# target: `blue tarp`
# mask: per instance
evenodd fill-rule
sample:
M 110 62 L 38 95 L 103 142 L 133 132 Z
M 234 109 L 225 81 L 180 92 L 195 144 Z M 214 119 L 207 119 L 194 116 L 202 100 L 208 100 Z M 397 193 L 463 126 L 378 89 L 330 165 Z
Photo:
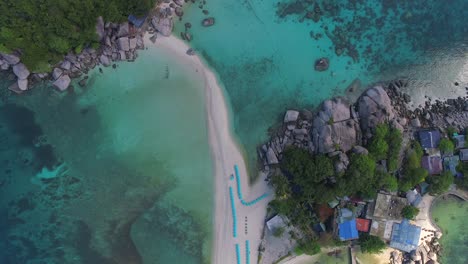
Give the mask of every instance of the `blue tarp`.
M 143 24 L 145 21 L 147 16 L 145 16 L 138 18 L 137 17 L 133 15 L 129 15 L 128 17 L 128 21 L 130 22 L 136 27 L 140 28 Z
M 421 227 L 410 224 L 408 220 L 405 219 L 404 218 L 400 224 L 396 223 L 393 226 L 392 234 L 391 238 L 390 247 L 401 250 L 409 253 L 410 251 L 415 250 L 418 246 L 421 231 Z
M 339 225 L 339 234 L 340 240 L 344 241 L 349 240 L 357 239 L 359 238 L 358 231 L 356 225 L 356 221 L 354 218 L 353 220 L 347 221 Z
M 419 134 L 420 143 L 423 148 L 437 148 L 439 144 L 441 138 L 440 136 L 440 132 L 436 130 L 431 130 L 429 131 L 420 131 Z

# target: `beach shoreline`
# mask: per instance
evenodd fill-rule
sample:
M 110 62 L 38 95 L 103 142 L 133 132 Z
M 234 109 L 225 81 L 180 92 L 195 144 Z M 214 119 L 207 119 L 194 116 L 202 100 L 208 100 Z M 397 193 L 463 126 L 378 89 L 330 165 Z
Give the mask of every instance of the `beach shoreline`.
M 269 193 L 269 188 L 264 180 L 260 179 L 250 187 L 244 158 L 231 132 L 229 111 L 222 88 L 218 83 L 215 75 L 197 55 L 187 56 L 186 52 L 190 47 L 181 40 L 173 36 L 158 38 L 155 44 L 157 48 L 161 48 L 172 54 L 174 58 L 192 67 L 205 80 L 205 91 L 208 134 L 214 169 L 214 192 L 215 197 L 214 212 L 214 223 L 211 256 L 211 263 L 237 263 L 236 244 L 240 247 L 240 256 L 243 263 L 246 258 L 246 244 L 250 243 L 250 258 L 252 263 L 256 262 L 258 254 L 258 247 L 260 243 L 269 199 L 264 199 L 251 206 L 247 206 L 239 199 L 234 199 L 238 222 L 237 225 L 238 233 L 234 238 L 233 229 L 234 223 L 229 195 L 229 188 L 238 189 L 231 175 L 234 175 L 234 166 L 238 165 L 241 187 L 245 200 L 250 201 L 262 194 Z M 144 40 L 147 44 L 152 45 L 147 35 Z

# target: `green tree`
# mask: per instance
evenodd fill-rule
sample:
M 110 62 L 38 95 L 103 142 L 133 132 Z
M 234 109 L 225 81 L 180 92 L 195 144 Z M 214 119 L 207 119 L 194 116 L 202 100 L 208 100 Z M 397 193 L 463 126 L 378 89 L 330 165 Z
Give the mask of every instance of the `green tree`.
M 403 140 L 402 135 L 402 134 L 398 129 L 394 128 L 390 128 L 389 132 L 387 135 L 387 142 L 389 147 L 388 154 L 388 160 L 387 164 L 388 170 L 392 172 L 397 170 L 398 169 L 400 153 Z
M 368 147 L 368 149 L 371 155 L 377 160 L 382 160 L 387 158 L 389 146 L 386 140 L 389 130 L 388 124 L 380 124 L 375 128 L 375 132 Z
M 410 189 L 416 185 L 424 181 L 428 175 L 428 171 L 423 168 L 419 167 L 421 168 L 410 169 L 412 170 L 405 171 L 405 175 L 403 179 L 400 181 L 399 185 L 399 189 L 404 192 L 408 191 Z
M 347 188 L 349 189 L 349 193 L 353 194 L 354 193 L 366 191 L 369 184 L 373 184 L 375 181 L 375 172 L 376 164 L 372 157 L 367 155 L 352 154 L 350 158 L 350 164 L 346 172 Z
M 386 246 L 385 242 L 380 239 L 379 237 L 370 235 L 366 233 L 364 233 L 360 235 L 359 240 L 362 252 L 366 253 L 375 254 L 381 253 L 386 247 Z
M 427 177 L 427 181 L 430 185 L 428 189 L 428 191 L 432 194 L 436 195 L 441 194 L 447 191 L 452 183 L 454 182 L 454 178 L 450 172 L 451 171 L 445 171 L 440 175 L 434 175 Z
M 446 154 L 450 153 L 454 153 L 453 152 L 455 148 L 454 143 L 450 140 L 446 138 L 445 138 L 441 140 L 439 144 L 439 149 L 440 149 L 442 153 Z
M 275 190 L 275 194 L 278 199 L 283 199 L 288 198 L 291 193 L 291 191 L 288 179 L 282 174 L 276 174 L 274 175 L 273 175 L 270 181 L 272 184 Z
M 415 218 L 419 212 L 419 209 L 413 206 L 409 205 L 403 208 L 401 212 L 402 217 L 406 218 L 407 219 L 411 220 Z
M 377 184 L 378 188 L 382 188 L 387 190 L 390 191 L 396 191 L 398 188 L 398 183 L 396 177 L 388 173 L 377 171 L 376 174 Z

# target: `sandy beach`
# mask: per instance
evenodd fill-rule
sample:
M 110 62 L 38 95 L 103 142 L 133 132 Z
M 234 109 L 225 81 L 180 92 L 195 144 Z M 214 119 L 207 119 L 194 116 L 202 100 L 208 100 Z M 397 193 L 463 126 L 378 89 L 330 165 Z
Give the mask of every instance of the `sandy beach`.
M 243 205 L 237 194 L 237 182 L 230 177 L 234 174 L 234 164 L 238 166 L 244 201 L 251 201 L 263 194 L 269 192 L 267 184 L 263 179 L 259 179 L 257 183 L 252 186 L 248 185 L 248 177 L 244 159 L 234 139 L 231 134 L 229 112 L 224 96 L 222 87 L 217 83 L 216 76 L 208 69 L 197 55 L 190 56 L 185 53 L 190 48 L 184 42 L 172 36 L 168 37 L 159 37 L 154 44 L 150 41 L 148 35 L 145 39 L 147 45 L 155 45 L 172 53 L 174 58 L 192 66 L 194 70 L 199 73 L 205 82 L 206 108 L 209 132 L 209 137 L 214 166 L 214 174 L 215 180 L 214 184 L 215 206 L 213 238 L 212 245 L 212 263 L 238 263 L 236 252 L 236 243 L 240 249 L 240 262 L 246 263 L 246 240 L 250 247 L 250 263 L 257 263 L 258 247 L 260 243 L 265 219 L 267 205 L 271 195 L 251 206 Z M 237 236 L 233 237 L 233 218 L 229 191 L 229 187 L 233 188 L 235 209 L 237 213 Z

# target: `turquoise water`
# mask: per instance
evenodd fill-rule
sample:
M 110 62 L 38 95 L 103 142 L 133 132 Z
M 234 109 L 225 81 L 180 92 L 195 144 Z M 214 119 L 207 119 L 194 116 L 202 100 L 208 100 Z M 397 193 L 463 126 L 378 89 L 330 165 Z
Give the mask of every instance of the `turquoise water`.
M 204 83 L 198 73 L 175 61 L 158 49 L 140 52 L 140 58 L 134 63 L 121 63 L 115 70 L 109 67 L 101 75 L 97 70 L 90 74 L 89 85 L 83 89 L 76 88 L 68 93 L 59 94 L 51 87 L 43 86 L 22 97 L 8 97 L 4 93 L 0 107 L 1 171 L 0 216 L 0 263 L 203 263 L 210 259 L 213 200 L 212 196 L 212 166 L 207 136 L 204 100 Z M 2 85 L 9 85 L 5 77 Z
M 395 0 L 381 1 L 346 0 L 320 1 L 283 0 L 277 1 L 257 0 L 235 0 L 209 1 L 203 6 L 216 20 L 215 26 L 207 28 L 201 27 L 201 20 L 206 17 L 198 6 L 199 1 L 186 9 L 183 19 L 176 26 L 177 35 L 184 30 L 184 23 L 189 22 L 193 25 L 189 31 L 194 37 L 191 45 L 199 51 L 219 75 L 226 88 L 232 106 L 235 130 L 247 152 L 251 168 L 255 167 L 256 146 L 267 139 L 269 128 L 281 119 L 285 109 L 290 108 L 314 107 L 323 100 L 334 95 L 348 95 L 343 91 L 356 79 L 360 79 L 362 89 L 370 83 L 384 79 L 407 77 L 416 88 L 439 89 L 453 85 L 466 58 L 468 37 L 465 21 L 468 14 L 468 2 L 464 0 L 438 1 L 399 1 Z M 321 57 L 330 58 L 330 69 L 324 72 L 314 71 L 314 61 Z M 318 23 L 306 17 L 307 11 L 314 12 L 316 2 L 322 14 Z M 441 65 L 435 65 L 440 60 L 445 62 Z
M 436 201 L 432 209 L 432 217 L 438 226 L 442 229 L 443 235 L 440 242 L 443 247 L 443 256 L 439 263 L 462 264 L 467 263 L 468 258 L 466 252 L 468 245 L 468 224 L 466 220 L 468 216 L 468 202 L 463 202 L 453 197 L 449 197 L 444 199 L 440 199 Z

